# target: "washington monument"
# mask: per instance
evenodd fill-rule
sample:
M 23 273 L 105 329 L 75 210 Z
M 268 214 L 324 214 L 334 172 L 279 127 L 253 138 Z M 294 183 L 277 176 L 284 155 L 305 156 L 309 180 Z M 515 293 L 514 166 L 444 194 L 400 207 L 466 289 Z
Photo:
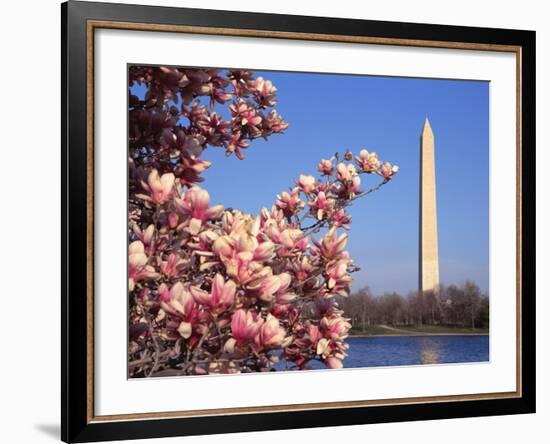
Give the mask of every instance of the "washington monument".
M 434 150 L 435 146 L 434 141 L 434 135 L 428 119 L 426 118 L 420 139 L 420 194 L 419 229 L 419 291 L 433 291 L 437 293 L 439 290 L 439 273 L 438 240 L 436 198 L 435 161 Z

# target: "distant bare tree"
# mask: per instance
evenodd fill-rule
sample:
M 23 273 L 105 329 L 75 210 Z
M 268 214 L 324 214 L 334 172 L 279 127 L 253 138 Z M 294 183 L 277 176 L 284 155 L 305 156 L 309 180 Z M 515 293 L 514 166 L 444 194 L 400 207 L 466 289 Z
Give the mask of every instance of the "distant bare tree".
M 365 329 L 365 325 L 371 325 L 372 318 L 376 317 L 377 311 L 375 302 L 369 288 L 365 287 L 360 293 L 359 303 L 359 307 L 361 316 L 361 320 L 363 328 L 363 332 Z
M 477 314 L 480 306 L 481 300 L 481 292 L 479 288 L 473 281 L 468 281 L 464 284 L 463 288 L 466 304 L 470 319 L 471 323 L 471 328 L 475 329 L 476 324 L 475 323 Z
M 405 313 L 405 306 L 406 304 L 402 296 L 394 292 L 392 293 L 386 293 L 382 296 L 378 302 L 380 306 L 383 322 L 393 325 L 402 324 L 404 323 Z
M 422 325 L 424 320 L 424 316 L 426 309 L 425 299 L 423 293 L 418 291 L 409 293 L 408 299 L 408 304 L 410 308 L 410 312 L 413 320 L 415 320 L 418 325 Z
M 418 291 L 410 292 L 406 298 L 395 292 L 389 292 L 377 297 L 373 295 L 367 286 L 347 298 L 339 298 L 338 302 L 353 325 L 365 332 L 368 326 L 377 324 L 402 325 L 435 325 L 442 324 L 448 326 L 479 328 L 487 328 L 489 324 L 489 299 L 487 295 L 482 295 L 478 286 L 473 281 L 468 281 L 460 286 L 454 285 L 445 286 L 441 285 L 438 292 L 422 292 Z

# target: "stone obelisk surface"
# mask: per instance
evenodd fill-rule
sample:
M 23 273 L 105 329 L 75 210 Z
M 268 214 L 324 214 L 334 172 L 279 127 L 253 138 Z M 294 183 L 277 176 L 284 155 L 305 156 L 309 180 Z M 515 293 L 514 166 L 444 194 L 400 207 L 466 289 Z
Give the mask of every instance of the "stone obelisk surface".
M 419 230 L 419 290 L 424 291 L 439 291 L 439 270 L 437 216 L 436 197 L 435 162 L 435 151 L 434 135 L 428 119 L 426 118 L 420 139 L 420 213 Z

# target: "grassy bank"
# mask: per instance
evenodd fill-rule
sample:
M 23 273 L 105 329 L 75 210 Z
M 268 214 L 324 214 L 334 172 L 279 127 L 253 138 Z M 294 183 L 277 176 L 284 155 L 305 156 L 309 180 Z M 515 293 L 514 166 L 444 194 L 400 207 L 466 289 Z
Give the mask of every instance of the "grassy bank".
M 408 335 L 445 335 L 484 334 L 488 334 L 489 333 L 488 329 L 474 328 L 455 327 L 432 325 L 394 326 L 382 325 L 368 325 L 364 329 L 360 326 L 355 326 L 351 329 L 350 334 L 352 336 L 360 336 L 364 335 L 369 336 L 380 336 L 393 335 L 397 336 Z

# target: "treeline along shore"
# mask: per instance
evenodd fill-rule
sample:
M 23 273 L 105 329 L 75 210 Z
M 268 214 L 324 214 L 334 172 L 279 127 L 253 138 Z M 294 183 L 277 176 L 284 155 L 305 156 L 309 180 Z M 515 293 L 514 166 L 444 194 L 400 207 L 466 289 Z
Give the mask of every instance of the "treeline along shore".
M 431 291 L 427 292 L 414 291 L 404 296 L 395 292 L 374 296 L 367 286 L 345 298 L 339 299 L 339 303 L 352 325 L 350 334 L 354 336 L 435 335 L 472 335 L 489 334 L 489 298 L 487 294 L 482 293 L 478 285 L 470 280 L 461 285 L 441 286 L 438 292 Z

